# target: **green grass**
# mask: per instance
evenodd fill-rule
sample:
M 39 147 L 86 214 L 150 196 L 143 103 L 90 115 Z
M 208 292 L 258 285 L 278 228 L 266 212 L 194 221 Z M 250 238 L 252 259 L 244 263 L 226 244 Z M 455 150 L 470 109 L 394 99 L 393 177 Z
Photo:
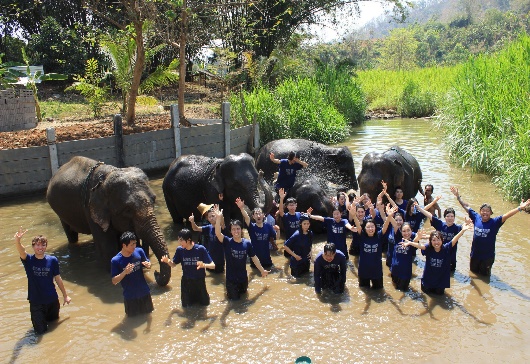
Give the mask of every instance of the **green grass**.
M 502 51 L 492 56 L 479 56 L 468 61 L 461 69 L 449 97 L 440 110 L 440 117 L 437 124 L 447 135 L 446 140 L 452 154 L 463 165 L 470 166 L 473 170 L 492 174 L 494 183 L 500 186 L 508 197 L 515 200 L 530 197 L 530 59 L 530 37 L 525 35 Z

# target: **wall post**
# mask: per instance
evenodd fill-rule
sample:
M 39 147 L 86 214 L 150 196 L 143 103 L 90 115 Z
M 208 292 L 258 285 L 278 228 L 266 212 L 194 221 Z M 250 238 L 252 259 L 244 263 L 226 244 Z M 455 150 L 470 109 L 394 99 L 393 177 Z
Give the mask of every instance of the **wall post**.
M 173 130 L 174 136 L 175 154 L 175 158 L 177 158 L 181 156 L 182 152 L 181 140 L 180 131 L 180 123 L 179 118 L 178 105 L 173 103 L 170 107 L 171 122 L 171 126 Z
M 50 167 L 52 172 L 52 176 L 56 173 L 59 168 L 58 157 L 57 147 L 56 142 L 56 138 L 55 129 L 53 128 L 47 128 L 46 131 L 47 142 L 49 149 Z
M 222 123 L 224 127 L 225 150 L 225 157 L 229 155 L 230 153 L 230 103 L 228 102 L 223 102 L 222 105 Z

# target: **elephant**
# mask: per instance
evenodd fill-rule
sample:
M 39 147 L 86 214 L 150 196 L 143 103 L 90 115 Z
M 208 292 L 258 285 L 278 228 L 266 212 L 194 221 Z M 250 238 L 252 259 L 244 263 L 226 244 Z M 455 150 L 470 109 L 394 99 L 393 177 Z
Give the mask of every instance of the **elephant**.
M 337 190 L 346 191 L 351 189 L 358 190 L 358 185 L 355 173 L 353 158 L 350 150 L 346 147 L 331 147 L 326 145 L 303 139 L 280 139 L 268 143 L 261 148 L 256 159 L 256 168 L 264 171 L 264 176 L 268 183 L 272 183 L 274 173 L 278 171 L 278 165 L 273 163 L 268 156 L 272 151 L 277 159 L 287 158 L 290 151 L 293 151 L 300 155 L 300 159 L 308 163 L 308 167 L 298 171 L 296 179 L 304 180 L 312 176 L 318 179 L 320 185 L 326 192 L 330 196 L 334 196 Z
M 362 159 L 362 168 L 358 178 L 361 194 L 368 193 L 372 201 L 375 202 L 375 200 L 382 189 L 381 181 L 384 180 L 387 184 L 388 192 L 392 197 L 396 187 L 400 186 L 404 193 L 403 198 L 408 199 L 415 197 L 418 191 L 421 191 L 422 173 L 419 165 L 416 159 L 406 151 L 397 146 L 393 146 L 383 153 L 369 153 Z
M 313 208 L 312 214 L 323 216 L 331 216 L 333 209 L 333 203 L 326 193 L 321 187 L 317 178 L 311 176 L 303 180 L 298 179 L 293 187 L 289 191 L 286 197 L 295 197 L 297 200 L 297 211 L 306 212 L 309 207 Z M 310 220 L 311 224 L 311 228 L 314 233 L 323 233 L 323 226 L 322 222 L 314 220 Z
M 183 219 L 188 217 L 193 213 L 198 222 L 201 217 L 197 208 L 200 203 L 210 204 L 219 202 L 219 194 L 223 194 L 221 204 L 226 222 L 233 218 L 242 219 L 241 213 L 235 204 L 236 198 L 240 197 L 251 210 L 257 207 L 261 208 L 266 215 L 272 207 L 272 193 L 270 187 L 265 181 L 262 173 L 258 173 L 252 156 L 246 153 L 235 155 L 229 155 L 223 159 L 194 155 L 183 155 L 172 162 L 164 178 L 162 186 L 167 206 L 174 223 L 182 223 Z
M 59 217 L 69 242 L 74 243 L 78 241 L 78 234 L 92 234 L 97 254 L 102 260 L 103 264 L 110 270 L 111 258 L 116 255 L 121 248 L 119 244 L 119 236 L 126 231 L 133 231 L 142 242 L 145 250 L 151 247 L 160 264 L 160 273 L 155 271 L 155 278 L 158 285 L 163 286 L 167 285 L 171 276 L 171 267 L 160 262 L 161 258 L 168 254 L 168 248 L 154 213 L 155 194 L 150 187 L 148 178 L 142 170 L 135 167 L 119 168 L 81 156 L 76 156 L 61 166 L 49 182 L 46 197 L 50 206 Z

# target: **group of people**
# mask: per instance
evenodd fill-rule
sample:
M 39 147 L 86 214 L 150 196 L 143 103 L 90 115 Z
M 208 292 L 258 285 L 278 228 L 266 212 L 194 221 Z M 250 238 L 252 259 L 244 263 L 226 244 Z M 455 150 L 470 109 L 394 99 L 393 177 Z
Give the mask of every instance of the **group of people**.
M 208 222 L 198 227 L 192 215 L 189 219 L 193 231 L 202 232 L 203 245 L 193 242 L 191 230 L 184 228 L 177 235 L 179 244 L 172 259 L 165 255 L 160 261 L 171 266 L 182 265 L 181 300 L 183 308 L 195 304 L 206 306 L 211 302 L 205 283 L 206 270 L 216 273 L 226 272 L 226 293 L 229 300 L 237 300 L 248 291 L 247 261 L 266 278 L 273 267 L 271 252 L 279 249 L 276 240 L 280 230 L 275 221 L 281 222 L 285 238 L 283 250 L 288 259 L 292 278 L 302 277 L 311 270 L 313 234 L 310 228 L 310 220 L 322 221 L 327 233 L 327 240 L 322 251 L 314 258 L 314 290 L 318 294 L 327 289 L 336 294 L 344 293 L 349 255 L 358 256 L 358 287 L 383 288 L 382 254 L 386 253 L 386 262 L 397 290 L 408 290 L 412 274 L 412 265 L 418 248 L 426 258 L 420 289 L 428 294 L 443 294 L 445 289 L 450 287 L 450 275 L 456 268 L 456 252 L 459 238 L 467 231 L 473 229 L 474 234 L 471 249 L 470 271 L 482 275 L 490 275 L 495 258 L 495 242 L 498 231 L 507 219 L 530 206 L 530 199 L 524 201 L 516 208 L 494 218 L 491 206 L 484 203 L 477 213 L 463 200 L 457 187 L 451 187 L 451 191 L 469 216 L 462 225 L 455 224 L 455 209 L 447 208 L 441 221 L 441 210 L 438 203 L 442 196 L 432 197 L 434 186 L 425 185 L 423 208 L 414 197 L 404 201 L 402 188 L 396 187 L 393 198 L 388 194 L 386 182 L 382 181 L 382 191 L 376 198 L 375 207 L 367 193 L 359 196 L 340 192 L 335 196 L 332 217 L 313 215 L 311 208 L 304 212 L 297 211 L 296 198 L 286 198 L 288 189 L 294 185 L 297 170 L 308 166 L 292 151 L 287 159 L 277 160 L 271 152 L 271 160 L 279 165 L 279 175 L 275 186 L 279 197 L 277 217 L 266 216 L 260 208 L 254 209 L 249 217 L 244 202 L 239 198 L 234 202 L 240 210 L 244 221 L 231 220 L 226 234 L 222 210 L 216 205 L 199 204 L 200 213 Z M 28 278 L 28 296 L 32 321 L 36 334 L 42 334 L 47 330 L 48 322 L 58 319 L 60 306 L 54 280 L 63 295 L 63 305 L 71 302 L 60 276 L 58 259 L 45 254 L 48 241 L 41 235 L 32 240 L 34 254 L 27 253 L 20 240 L 26 232 L 21 227 L 15 235 L 15 243 Z M 124 232 L 120 238 L 121 250 L 111 261 L 112 284 L 122 284 L 126 315 L 131 316 L 153 312 L 153 305 L 149 289 L 143 274 L 143 268 L 150 268 L 151 264 L 143 249 L 136 247 L 137 239 L 133 232 Z M 426 217 L 435 230 L 428 234 L 419 228 Z M 347 242 L 349 231 L 353 236 L 348 250 Z M 243 231 L 246 226 L 250 240 L 244 237 Z

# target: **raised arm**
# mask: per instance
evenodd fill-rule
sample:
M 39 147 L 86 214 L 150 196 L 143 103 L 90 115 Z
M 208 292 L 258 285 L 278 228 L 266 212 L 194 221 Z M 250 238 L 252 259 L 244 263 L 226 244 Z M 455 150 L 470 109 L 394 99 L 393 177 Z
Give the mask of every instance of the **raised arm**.
M 357 233 L 360 234 L 361 234 L 361 224 L 357 216 L 356 210 L 353 214 L 352 211 L 357 209 L 357 203 L 354 202 L 352 205 L 354 207 L 350 207 L 350 217 L 353 217 L 353 220 L 357 229 Z
M 426 246 L 415 239 L 415 241 L 412 241 L 404 239 L 403 241 L 399 243 L 402 247 L 412 246 L 418 249 L 425 250 L 426 248 Z
M 298 163 L 303 167 L 301 168 L 306 168 L 308 167 L 308 163 L 303 161 L 298 158 L 300 157 L 295 156 L 294 161 L 294 162 Z
M 438 202 L 441 198 L 441 196 L 436 196 L 431 203 L 430 203 L 424 207 L 425 210 L 429 210 L 436 205 L 437 207 L 437 200 Z M 419 204 L 415 203 L 416 206 L 419 207 Z M 439 205 L 437 208 L 440 211 Z M 431 213 L 431 218 L 429 219 L 432 219 L 432 215 Z
M 219 210 L 219 206 L 214 206 L 213 210 L 215 214 L 216 218 L 215 227 L 215 234 L 219 242 L 222 243 L 224 239 L 224 236 L 221 229 L 221 221 L 223 218 L 223 210 Z
M 473 228 L 474 226 L 472 222 L 467 222 L 462 225 L 462 229 L 455 235 L 451 241 L 452 246 L 453 246 L 457 243 L 459 239 L 465 232 L 466 231 Z
M 307 213 L 310 219 L 311 219 L 323 222 L 325 218 L 319 215 L 312 215 L 311 212 L 313 211 L 312 207 L 311 207 L 307 209 Z
M 243 200 L 240 199 L 240 197 L 237 197 L 235 202 L 238 207 L 240 210 L 244 219 L 245 223 L 247 227 L 250 226 L 250 218 L 245 208 L 245 204 Z
M 21 241 L 21 239 L 27 231 L 27 229 L 23 231 L 22 227 L 20 227 L 18 231 L 19 232 L 16 232 L 14 236 L 15 240 L 15 245 L 19 254 L 19 255 L 22 260 L 26 260 L 27 256 L 27 253 L 24 246 L 22 246 Z
M 530 199 L 529 199 L 526 201 L 522 200 L 520 205 L 516 208 L 509 211 L 502 215 L 502 222 L 504 223 L 507 219 L 511 217 L 517 213 L 524 210 L 525 209 L 530 205 Z
M 202 231 L 202 227 L 197 226 L 194 220 L 194 216 L 193 214 L 187 219 L 190 221 L 191 225 L 193 231 L 201 232 Z
M 384 223 L 381 230 L 382 233 L 385 234 L 391 221 L 393 220 L 396 221 L 392 218 L 396 211 L 397 213 L 398 208 L 396 205 L 395 207 L 389 208 L 387 208 L 387 218 Z M 397 222 L 396 225 L 395 230 L 397 226 Z
M 463 201 L 459 192 L 458 188 L 454 186 L 451 186 L 450 189 L 452 193 L 456 196 L 457 200 L 460 204 L 466 211 L 467 212 L 469 212 L 470 207 L 469 204 Z
M 428 208 L 426 205 L 425 208 L 423 208 L 416 202 L 414 202 L 414 206 L 425 216 L 430 220 L 428 221 L 432 221 L 433 214 L 428 211 L 427 212 Z M 437 199 L 441 198 L 441 196 L 437 196 L 433 201 L 437 201 Z M 430 203 L 428 206 L 431 205 Z
M 283 217 L 285 212 L 284 209 L 284 199 L 286 195 L 285 190 L 282 188 L 281 187 L 278 191 L 279 197 L 280 195 L 279 204 L 279 211 L 280 217 Z
M 281 162 L 280 160 L 275 158 L 275 156 L 273 152 L 271 152 L 269 156 L 271 161 L 276 164 L 280 164 Z

